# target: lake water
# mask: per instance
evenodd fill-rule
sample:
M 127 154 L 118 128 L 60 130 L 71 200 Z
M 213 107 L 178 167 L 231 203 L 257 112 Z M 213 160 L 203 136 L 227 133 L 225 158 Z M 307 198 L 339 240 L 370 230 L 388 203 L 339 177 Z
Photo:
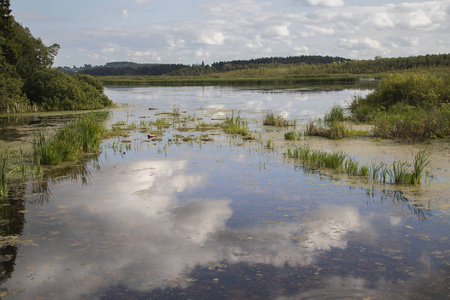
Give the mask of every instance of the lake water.
M 449 199 L 447 193 L 449 170 L 438 162 L 431 166 L 437 174 L 435 181 L 418 188 L 383 186 L 374 188 L 334 176 L 306 170 L 283 157 L 283 133 L 278 129 L 262 126 L 261 118 L 266 110 L 275 110 L 298 122 L 300 128 L 309 120 L 320 116 L 334 105 L 351 101 L 354 96 L 368 94 L 368 90 L 349 89 L 322 91 L 264 91 L 211 87 L 145 87 L 141 88 L 109 88 L 105 91 L 114 102 L 125 105 L 112 111 L 108 124 L 140 124 L 160 118 L 174 119 L 162 112 L 178 111 L 192 123 L 218 123 L 233 110 L 239 110 L 248 121 L 258 140 L 244 142 L 238 137 L 229 137 L 216 128 L 205 132 L 181 130 L 175 121 L 152 141 L 147 136 L 152 128 L 133 131 L 131 136 L 104 140 L 101 154 L 70 174 L 50 179 L 39 187 L 30 183 L 12 202 L 12 207 L 2 212 L 2 236 L 21 236 L 14 246 L 2 246 L 0 293 L 6 299 L 448 299 L 450 287 Z M 392 149 L 401 156 L 415 148 L 409 145 L 377 144 L 382 151 L 366 151 L 368 141 L 325 141 L 320 145 L 331 150 L 346 146 L 359 159 L 392 159 L 386 149 Z M 266 136 L 277 141 L 277 149 L 265 149 Z M 431 149 L 445 147 L 440 155 L 446 167 L 449 160 L 446 144 Z M 211 138 L 204 142 L 198 137 L 206 134 Z M 310 139 L 314 146 L 321 142 L 317 139 Z M 180 137 L 193 137 L 184 143 Z

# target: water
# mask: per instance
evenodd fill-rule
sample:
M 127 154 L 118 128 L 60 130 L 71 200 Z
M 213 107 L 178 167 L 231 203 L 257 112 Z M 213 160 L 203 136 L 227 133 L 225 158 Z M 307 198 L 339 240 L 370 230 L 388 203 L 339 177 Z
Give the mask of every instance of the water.
M 449 297 L 450 253 L 448 238 L 448 198 L 432 196 L 427 199 L 428 206 L 407 194 L 425 192 L 401 190 L 389 187 L 375 189 L 297 167 L 278 151 L 266 150 L 259 141 L 242 143 L 215 130 L 212 142 L 169 142 L 178 131 L 169 127 L 160 141 L 146 141 L 146 133 L 137 133 L 125 138 L 131 142 L 115 144 L 114 140 L 105 141 L 102 154 L 77 170 L 84 170 L 50 180 L 46 194 L 34 193 L 31 185 L 19 191 L 10 212 L 16 222 L 1 226 L 3 235 L 21 235 L 15 245 L 2 247 L 0 293 L 7 299 L 312 299 L 442 299 Z M 266 109 L 277 109 L 300 123 L 320 115 L 334 104 L 353 99 L 353 95 L 368 93 L 359 89 L 324 92 L 271 93 L 206 87 L 166 88 L 107 88 L 107 94 L 117 103 L 129 104 L 113 112 L 110 124 L 125 120 L 129 123 L 161 117 L 158 113 L 178 109 L 185 115 L 191 114 L 211 123 L 233 109 L 239 109 L 251 120 L 253 129 L 262 133 L 269 129 L 256 123 Z M 449 184 L 445 177 L 434 185 Z

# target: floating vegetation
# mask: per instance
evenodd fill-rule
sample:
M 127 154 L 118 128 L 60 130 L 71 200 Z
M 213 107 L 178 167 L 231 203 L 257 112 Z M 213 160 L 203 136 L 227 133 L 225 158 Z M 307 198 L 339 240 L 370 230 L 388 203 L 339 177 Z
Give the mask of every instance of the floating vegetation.
M 296 126 L 296 121 L 290 121 L 285 118 L 281 113 L 272 111 L 266 111 L 266 112 L 263 119 L 263 125 L 273 126 L 282 127 L 292 126 Z
M 361 165 L 353 158 L 346 153 L 341 151 L 337 152 L 329 152 L 322 150 L 315 150 L 307 146 L 297 146 L 293 148 L 288 148 L 286 155 L 287 157 L 296 159 L 301 161 L 303 165 L 309 168 L 314 168 L 318 169 L 323 168 L 330 169 L 353 176 L 358 176 L 373 180 L 377 180 L 383 183 L 389 182 L 395 184 L 408 184 L 413 185 L 420 184 L 423 178 L 424 170 L 430 162 L 425 148 L 419 151 L 415 154 L 413 164 L 403 161 L 394 161 L 391 168 L 384 162 L 377 164 L 373 163 L 370 165 Z

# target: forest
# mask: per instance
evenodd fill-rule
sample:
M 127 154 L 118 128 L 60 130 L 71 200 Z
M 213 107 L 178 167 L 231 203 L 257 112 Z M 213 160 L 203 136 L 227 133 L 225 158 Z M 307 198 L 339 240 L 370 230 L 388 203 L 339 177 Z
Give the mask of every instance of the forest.
M 57 43 L 50 46 L 45 46 L 41 39 L 33 37 L 29 29 L 16 22 L 11 13 L 9 0 L 0 1 L 0 112 L 8 113 L 47 110 L 75 110 L 96 109 L 111 105 L 112 101 L 104 94 L 102 85 L 96 78 L 86 75 L 70 76 L 51 66 L 60 47 Z
M 306 56 L 274 57 L 245 60 L 239 60 L 215 62 L 210 65 L 204 63 L 191 65 L 175 64 L 140 64 L 128 62 L 122 62 L 108 63 L 103 66 L 88 66 L 77 68 L 62 68 L 65 72 L 73 74 L 87 74 L 95 76 L 153 76 L 176 77 L 230 77 L 234 78 L 251 77 L 303 77 L 355 75 L 361 76 L 368 75 L 387 74 L 395 72 L 430 72 L 437 73 L 448 72 L 450 65 L 450 54 L 428 54 L 417 56 L 390 58 L 383 58 L 379 57 L 369 60 L 353 60 L 341 57 L 319 56 Z

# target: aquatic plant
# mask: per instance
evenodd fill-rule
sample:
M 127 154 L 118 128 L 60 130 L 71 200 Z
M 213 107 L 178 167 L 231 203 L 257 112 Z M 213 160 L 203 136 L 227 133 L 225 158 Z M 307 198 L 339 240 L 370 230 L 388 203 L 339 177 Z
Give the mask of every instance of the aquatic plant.
M 100 137 L 102 136 L 106 129 L 95 119 L 99 116 L 90 115 L 86 115 L 79 118 L 60 129 L 52 138 L 48 138 L 48 133 L 45 129 L 37 131 L 33 140 L 33 156 L 35 164 L 44 165 L 57 165 L 64 161 L 72 161 L 78 159 L 83 153 L 96 152 L 98 151 Z
M 234 135 L 238 135 L 249 136 L 250 130 L 249 132 L 248 122 L 241 116 L 239 111 L 235 111 L 233 110 L 231 114 L 226 116 L 226 120 L 222 123 L 221 127 L 226 133 Z
M 297 137 L 295 132 L 293 131 L 289 131 L 291 132 L 286 132 L 284 135 L 285 139 L 288 140 L 295 140 L 296 138 Z
M 328 123 L 339 122 L 345 121 L 344 109 L 341 105 L 335 104 L 330 111 L 325 113 L 324 118 L 324 122 Z
M 430 163 L 430 159 L 429 161 L 428 156 L 429 155 L 426 149 L 422 149 L 418 151 L 414 157 L 413 166 L 413 170 L 410 177 L 410 183 L 414 185 L 420 183 L 422 179 L 424 170 Z
M 349 127 L 344 121 L 347 119 L 344 115 L 344 108 L 339 105 L 334 105 L 330 111 L 326 112 L 323 119 L 320 118 L 316 120 L 309 122 L 305 131 L 305 135 L 327 137 L 333 139 L 341 139 L 347 137 L 349 134 Z
M 383 183 L 387 183 L 388 179 L 391 183 L 398 184 L 409 184 L 413 185 L 420 184 L 423 176 L 424 169 L 429 163 L 428 154 L 425 149 L 420 150 L 414 157 L 413 167 L 410 171 L 411 164 L 404 161 L 394 161 L 389 169 L 387 164 L 383 162 L 377 164 L 373 163 L 370 165 L 361 165 L 353 158 L 346 153 L 341 151 L 328 152 L 323 150 L 318 150 L 312 149 L 307 145 L 293 147 L 288 149 L 286 155 L 291 158 L 301 161 L 303 165 L 309 168 L 326 168 L 345 173 L 351 176 L 357 176 L 364 177 L 371 180 L 377 180 Z
M 291 126 L 296 126 L 296 121 L 290 121 L 285 118 L 281 113 L 268 110 L 265 114 L 263 118 L 263 125 L 274 126 L 280 127 Z

